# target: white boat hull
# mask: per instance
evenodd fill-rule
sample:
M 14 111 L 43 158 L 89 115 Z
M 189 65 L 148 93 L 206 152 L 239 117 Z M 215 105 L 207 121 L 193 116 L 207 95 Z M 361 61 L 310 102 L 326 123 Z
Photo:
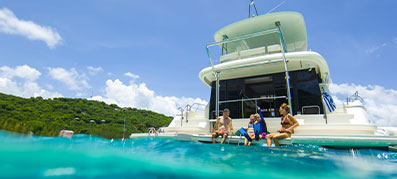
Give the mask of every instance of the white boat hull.
M 307 144 L 318 145 L 328 147 L 335 147 L 352 148 L 359 147 L 380 148 L 384 148 L 393 147 L 397 146 L 397 136 L 387 136 L 365 135 L 353 135 L 349 136 L 333 135 L 292 135 L 291 138 L 279 140 L 280 144 L 284 145 L 297 144 Z M 146 137 L 152 137 L 167 138 L 176 140 L 208 143 L 212 143 L 212 136 L 204 134 L 196 134 L 174 133 L 163 133 L 156 135 L 148 136 L 148 134 L 144 134 L 132 134 L 131 139 Z M 234 144 L 243 145 L 245 138 L 242 136 L 231 136 L 226 139 L 225 144 Z M 253 140 L 253 145 L 261 145 L 266 144 L 266 140 L 258 140 L 260 141 Z M 218 137 L 216 142 L 220 142 L 221 138 L 222 137 Z
M 291 144 L 312 144 L 324 146 L 337 147 L 386 147 L 393 146 L 397 145 L 397 136 L 377 136 L 373 135 L 353 136 L 349 136 L 325 135 L 321 136 L 317 135 L 295 135 L 291 137 Z

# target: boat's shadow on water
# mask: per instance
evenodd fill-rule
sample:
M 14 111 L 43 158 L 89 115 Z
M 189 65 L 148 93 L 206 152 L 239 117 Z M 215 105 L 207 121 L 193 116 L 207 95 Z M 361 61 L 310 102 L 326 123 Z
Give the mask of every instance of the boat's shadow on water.
M 313 145 L 293 145 L 269 148 L 260 145 L 252 146 L 244 146 L 220 144 L 210 144 L 153 138 L 146 138 L 135 140 L 110 140 L 88 135 L 78 135 L 70 139 L 58 137 L 30 137 L 1 131 L 0 136 L 0 156 L 1 160 L 0 169 L 3 177 L 43 177 L 47 176 L 70 177 L 136 177 L 155 178 L 159 177 L 172 178 L 213 178 L 226 177 L 230 178 L 259 176 L 281 178 L 290 177 L 299 178 L 319 176 L 326 178 L 376 177 L 397 177 L 397 153 L 371 149 L 334 149 Z

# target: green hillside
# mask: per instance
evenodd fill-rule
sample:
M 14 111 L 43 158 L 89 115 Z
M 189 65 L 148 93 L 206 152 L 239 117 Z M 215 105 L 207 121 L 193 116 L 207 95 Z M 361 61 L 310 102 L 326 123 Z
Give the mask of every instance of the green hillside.
M 167 126 L 172 121 L 172 117 L 167 116 L 146 110 L 141 110 L 134 108 L 121 108 L 114 104 L 109 105 L 102 102 L 83 99 L 58 98 L 50 99 L 44 99 L 40 97 L 33 98 L 23 98 L 0 93 L 0 129 L 6 130 L 14 132 L 44 136 L 54 136 L 58 135 L 59 131 L 63 129 L 72 130 L 77 134 L 92 134 L 106 138 L 122 138 L 123 130 L 123 124 L 125 119 L 126 133 L 125 131 L 126 138 L 132 133 L 147 132 L 147 127 L 153 127 L 157 128 Z

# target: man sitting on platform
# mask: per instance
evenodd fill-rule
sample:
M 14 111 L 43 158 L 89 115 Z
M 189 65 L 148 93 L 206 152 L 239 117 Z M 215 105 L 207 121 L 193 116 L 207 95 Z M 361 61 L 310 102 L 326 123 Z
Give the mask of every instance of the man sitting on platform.
M 216 139 L 218 136 L 222 136 L 221 144 L 223 144 L 225 142 L 226 138 L 228 135 L 229 131 L 233 131 L 232 123 L 232 119 L 229 117 L 230 111 L 229 109 L 224 109 L 223 112 L 223 116 L 217 118 L 216 122 L 212 131 L 212 142 L 215 143 L 216 143 Z

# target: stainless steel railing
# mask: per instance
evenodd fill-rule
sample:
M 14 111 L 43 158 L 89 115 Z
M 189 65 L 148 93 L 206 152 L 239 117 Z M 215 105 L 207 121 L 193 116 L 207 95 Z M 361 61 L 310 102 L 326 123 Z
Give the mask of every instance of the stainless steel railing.
M 347 100 L 347 104 L 349 104 L 349 102 L 354 102 L 352 101 L 358 100 L 362 103 L 364 103 L 364 99 L 360 96 L 358 95 L 358 91 L 357 91 L 352 95 L 347 97 L 346 102 Z
M 265 96 L 267 97 L 250 98 L 244 98 L 240 99 L 230 100 L 219 101 L 220 104 L 231 103 L 237 102 L 241 102 L 241 118 L 244 118 L 244 111 L 245 113 L 244 106 L 244 102 L 249 101 L 253 101 L 255 102 L 255 106 L 258 106 L 258 101 L 263 100 L 270 100 L 283 99 L 287 99 L 287 96 Z M 256 107 L 255 108 L 256 110 Z
M 176 114 L 181 116 L 181 126 L 183 125 L 183 121 L 185 118 L 185 122 L 188 123 L 188 116 L 189 112 L 193 111 L 194 109 L 194 112 L 200 111 L 204 112 L 203 106 L 204 107 L 207 105 L 199 103 L 194 103 L 191 105 L 188 104 L 186 105 L 182 108 L 183 107 L 179 107 L 178 110 L 180 110 L 180 114 Z

